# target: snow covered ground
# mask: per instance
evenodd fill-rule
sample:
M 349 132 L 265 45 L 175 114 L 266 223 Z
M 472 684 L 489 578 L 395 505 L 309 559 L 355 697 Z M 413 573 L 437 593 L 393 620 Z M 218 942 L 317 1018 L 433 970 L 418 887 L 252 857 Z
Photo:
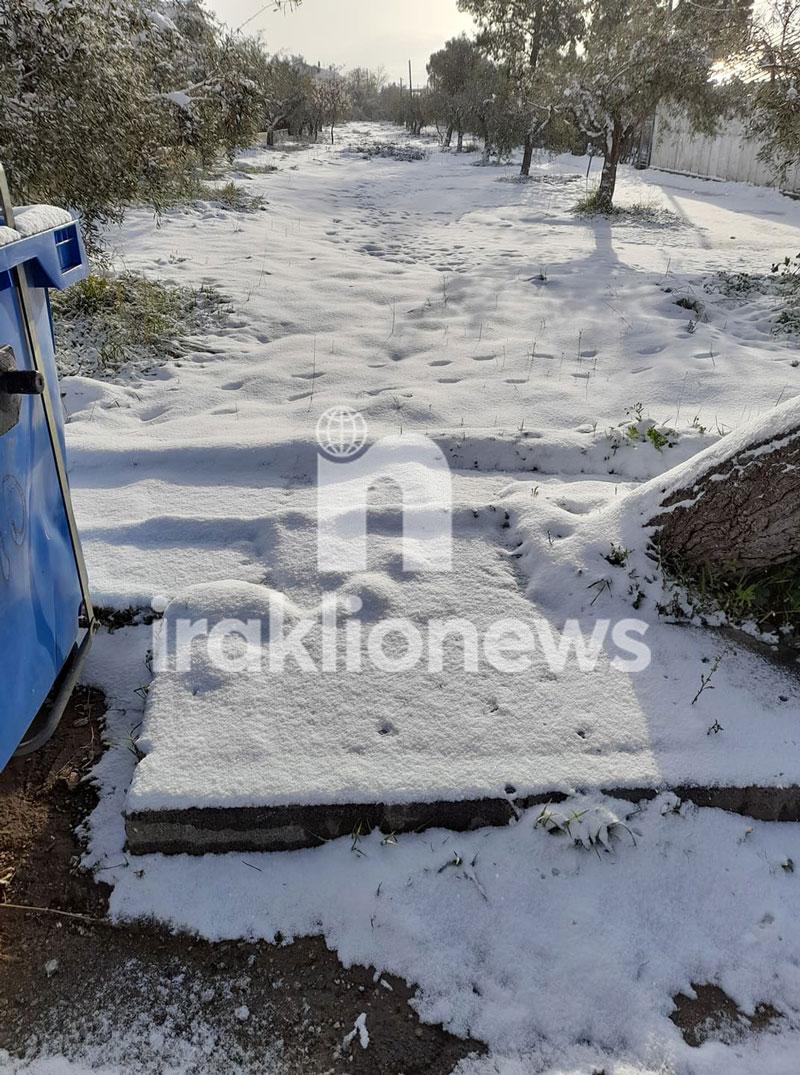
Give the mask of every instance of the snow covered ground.
M 72 378 L 65 384 L 75 498 L 99 603 L 136 604 L 200 581 L 234 578 L 260 582 L 269 545 L 268 496 L 308 475 L 315 462 L 315 421 L 330 406 L 346 403 L 362 411 L 373 435 L 414 430 L 464 445 L 463 466 L 514 471 L 524 449 L 524 469 L 555 476 L 580 473 L 647 478 L 685 458 L 719 434 L 796 393 L 800 378 L 791 341 L 771 335 L 764 311 L 703 295 L 702 275 L 714 269 L 768 271 L 776 256 L 797 246 L 800 205 L 771 190 L 623 170 L 618 201 L 667 208 L 680 217 L 674 226 L 585 220 L 569 211 L 584 189 L 585 160 L 567 157 L 538 163 L 530 183 L 513 183 L 514 168 L 475 168 L 476 155 L 441 154 L 429 143 L 426 161 L 366 160 L 325 144 L 294 152 L 251 151 L 248 164 L 278 164 L 278 172 L 240 176 L 239 182 L 268 200 L 266 211 L 247 214 L 191 208 L 164 216 L 159 227 L 145 211 L 134 212 L 115 240 L 120 264 L 180 282 L 217 284 L 236 299 L 236 311 L 218 335 L 190 341 L 186 358 L 123 385 Z M 679 429 L 678 447 L 658 453 L 650 444 L 616 447 L 607 435 L 638 402 L 649 417 Z M 686 296 L 709 303 L 707 322 L 675 303 Z M 362 141 L 382 133 L 353 124 L 339 138 Z
M 529 811 L 509 828 L 456 835 L 438 830 L 388 843 L 377 834 L 360 841 L 354 854 L 349 840 L 335 841 L 320 849 L 276 855 L 243 856 L 142 857 L 118 881 L 111 908 L 119 916 L 153 915 L 211 938 L 292 936 L 321 932 L 346 964 L 363 963 L 407 977 L 419 985 L 418 1007 L 423 1019 L 443 1023 L 448 1030 L 488 1042 L 495 1057 L 465 1069 L 483 1072 L 707 1072 L 749 1075 L 758 1067 L 773 1074 L 795 1071 L 800 1038 L 797 1007 L 798 987 L 797 877 L 782 863 L 800 861 L 800 825 L 755 823 L 714 810 L 676 810 L 670 797 L 657 800 L 632 817 L 630 804 L 576 798 L 556 809 L 566 818 L 577 812 L 587 834 L 619 818 L 610 854 L 585 848 L 536 824 L 540 810 Z M 709 981 L 719 984 L 748 1012 L 767 999 L 787 1018 L 759 1043 L 688 1047 L 668 1018 L 674 994 Z
M 625 529 L 609 527 L 616 499 L 795 394 L 800 377 L 792 341 L 773 335 L 763 303 L 739 303 L 704 291 L 703 276 L 717 269 L 761 272 L 799 246 L 800 206 L 772 191 L 625 170 L 617 199 L 676 214 L 600 222 L 574 216 L 570 209 L 584 190 L 585 160 L 539 160 L 529 183 L 513 182 L 514 169 L 474 167 L 475 157 L 431 152 L 424 161 L 366 160 L 347 145 L 402 134 L 354 123 L 333 147 L 249 152 L 248 164 L 278 164 L 278 171 L 238 177 L 269 202 L 265 212 L 233 214 L 210 208 L 170 213 L 158 228 L 146 213 L 134 213 L 115 240 L 120 264 L 181 282 L 218 284 L 234 298 L 235 311 L 216 336 L 189 341 L 185 358 L 118 385 L 74 377 L 64 384 L 75 503 L 97 602 L 122 608 L 178 597 L 175 607 L 237 615 L 273 590 L 298 609 L 319 602 L 312 489 L 317 419 L 330 407 L 345 404 L 362 412 L 372 436 L 420 433 L 434 437 L 454 467 L 457 571 L 440 584 L 406 578 L 397 569 L 396 530 L 375 540 L 376 558 L 366 575 L 337 579 L 380 615 L 472 610 L 485 619 L 497 604 L 532 608 L 557 627 L 570 616 L 633 614 L 626 572 L 601 558 Z M 631 817 L 631 805 L 576 796 L 558 809 L 592 836 L 611 823 L 611 852 L 588 850 L 546 830 L 534 808 L 505 829 L 455 835 L 437 831 L 382 842 L 379 835 L 280 856 L 242 856 L 144 857 L 102 876 L 114 880 L 113 914 L 154 917 L 213 938 L 323 933 L 345 962 L 364 961 L 417 982 L 422 1016 L 488 1042 L 492 1057 L 463 1064 L 458 1075 L 530 1072 L 787 1072 L 796 1070 L 800 939 L 794 913 L 800 826 L 757 823 L 660 798 Z M 643 701 L 621 676 L 594 681 L 570 672 L 568 693 L 538 673 L 530 686 L 548 720 L 562 708 L 546 750 L 562 787 L 580 785 L 580 772 L 614 759 L 610 775 L 635 783 L 648 767 L 655 783 L 677 741 L 681 752 L 668 778 L 795 779 L 797 688 L 785 676 L 707 636 L 658 623 L 652 603 L 641 611 L 655 634 L 657 658 Z M 241 677 L 162 673 L 148 690 L 149 629 L 131 627 L 99 640 L 91 674 L 109 693 L 111 749 L 98 770 L 106 792 L 91 825 L 90 861 L 105 867 L 120 862 L 123 810 L 134 766 L 131 734 L 147 755 L 134 778 L 133 802 L 253 801 L 267 732 L 291 742 L 295 694 L 275 727 L 260 719 L 281 688 L 255 694 Z M 446 764 L 422 775 L 436 786 L 466 786 L 486 757 L 492 785 L 525 778 L 519 763 L 526 691 L 497 681 L 463 692 L 464 721 Z M 393 717 L 370 683 L 361 720 L 340 740 L 337 760 L 349 781 L 368 780 L 370 762 L 407 790 L 418 769 L 391 771 L 405 730 L 436 745 L 441 726 L 418 711 L 422 692 L 402 679 Z M 694 983 L 719 983 L 745 1012 L 768 1001 L 784 1016 L 780 1034 L 689 1049 L 668 1017 L 673 995 Z M 623 432 L 648 417 L 670 430 L 668 447 Z M 340 793 L 342 769 L 322 763 L 323 791 Z M 338 753 L 326 727 L 314 763 Z M 713 666 L 715 688 L 691 699 Z M 586 571 L 581 586 L 567 582 L 568 568 Z M 444 714 L 460 703 L 448 681 Z M 676 299 L 703 302 L 704 320 Z

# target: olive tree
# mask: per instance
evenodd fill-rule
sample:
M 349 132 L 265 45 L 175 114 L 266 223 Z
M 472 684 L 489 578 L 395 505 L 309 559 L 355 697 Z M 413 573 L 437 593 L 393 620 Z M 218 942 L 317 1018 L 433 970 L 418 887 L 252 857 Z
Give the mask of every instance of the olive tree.
M 263 119 L 263 128 L 267 135 L 267 145 L 273 145 L 275 130 L 286 129 L 298 134 L 309 120 L 309 108 L 313 84 L 310 72 L 311 68 L 299 57 L 272 57 L 269 63 L 262 87 Z
M 713 64 L 741 30 L 740 9 L 726 2 L 700 4 L 687 0 L 588 0 L 585 10 L 586 27 L 582 39 L 582 47 L 564 60 L 565 101 L 576 125 L 603 155 L 603 168 L 593 207 L 604 214 L 612 211 L 618 165 L 627 153 L 642 124 L 652 116 L 660 100 L 667 98 L 683 109 L 694 129 L 713 132 L 722 101 L 711 82 Z
M 748 128 L 763 144 L 762 158 L 774 167 L 779 178 L 783 178 L 788 168 L 800 160 L 800 0 L 772 0 L 760 7 L 754 19 L 745 57 L 748 72 L 757 72 L 761 77 L 751 80 L 742 90 L 741 97 L 750 107 L 746 108 L 745 117 Z
M 151 18 L 136 0 L 84 0 L 80 5 L 40 3 L 35 0 L 0 0 L 0 49 L 5 57 L 0 70 L 0 92 L 4 103 L 0 115 L 0 150 L 15 196 L 22 201 L 55 201 L 81 209 L 90 236 L 103 222 L 120 218 L 124 205 L 139 195 L 144 184 L 156 182 L 168 166 L 163 146 L 170 141 L 170 105 L 158 92 L 149 76 L 164 45 L 163 35 L 171 35 L 174 29 Z
M 453 134 L 457 134 L 457 152 L 462 152 L 463 139 L 475 102 L 475 88 L 479 81 L 481 56 L 474 42 L 463 34 L 446 42 L 445 47 L 431 55 L 427 65 L 427 70 L 432 90 L 432 103 L 437 116 L 445 125 L 444 146 L 450 146 Z
M 197 0 L 80 0 L 80 4 L 47 0 L 0 0 L 0 96 L 0 157 L 7 166 L 16 198 L 25 201 L 55 201 L 80 211 L 89 246 L 97 249 L 104 224 L 120 219 L 127 203 L 144 199 L 159 209 L 187 184 L 196 165 L 248 144 L 262 121 L 268 72 L 268 58 L 259 40 L 220 30 Z
M 553 89 L 552 64 L 582 34 L 583 20 L 580 0 L 458 0 L 458 8 L 473 15 L 479 27 L 478 44 L 505 69 L 509 83 L 517 89 L 515 95 L 509 99 L 511 125 L 522 129 L 524 145 L 521 174 L 529 175 L 535 141 L 553 115 L 558 92 Z
M 330 132 L 330 143 L 334 144 L 334 133 L 337 123 L 346 118 L 350 107 L 350 99 L 346 80 L 336 71 L 332 69 L 324 72 L 319 72 L 313 86 L 312 97 L 318 128 L 328 127 Z
M 382 69 L 371 70 L 367 68 L 357 67 L 348 72 L 346 78 L 351 107 L 352 118 L 358 120 L 370 120 L 380 118 L 380 101 L 381 91 L 385 84 L 385 75 Z

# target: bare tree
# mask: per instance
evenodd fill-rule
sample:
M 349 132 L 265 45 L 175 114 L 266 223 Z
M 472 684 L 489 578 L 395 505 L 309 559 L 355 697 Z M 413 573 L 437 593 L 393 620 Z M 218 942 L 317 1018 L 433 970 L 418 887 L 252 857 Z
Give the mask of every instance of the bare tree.
M 330 131 L 330 142 L 334 145 L 334 133 L 336 125 L 346 114 L 350 105 L 350 100 L 346 81 L 337 71 L 331 69 L 319 73 L 315 82 L 312 95 L 314 99 L 318 115 L 322 125 L 329 127 Z

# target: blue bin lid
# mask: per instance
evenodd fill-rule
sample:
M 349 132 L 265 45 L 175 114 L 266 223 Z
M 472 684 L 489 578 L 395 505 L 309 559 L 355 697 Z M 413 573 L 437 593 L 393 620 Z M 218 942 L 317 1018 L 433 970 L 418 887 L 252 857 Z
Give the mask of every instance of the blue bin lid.
M 0 273 L 6 275 L 11 268 L 24 264 L 28 267 L 31 284 L 36 287 L 52 287 L 60 290 L 88 275 L 89 269 L 85 255 L 79 224 L 67 211 L 53 206 L 27 206 L 15 211 L 15 228 L 7 228 L 0 213 Z

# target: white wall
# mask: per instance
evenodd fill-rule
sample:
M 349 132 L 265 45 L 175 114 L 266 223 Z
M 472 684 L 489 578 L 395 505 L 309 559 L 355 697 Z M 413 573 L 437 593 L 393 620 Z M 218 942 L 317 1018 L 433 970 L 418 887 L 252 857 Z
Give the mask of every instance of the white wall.
M 712 137 L 693 133 L 687 119 L 660 106 L 656 116 L 650 167 L 717 179 L 749 182 L 756 185 L 779 187 L 785 190 L 800 191 L 800 164 L 791 167 L 783 182 L 776 181 L 772 169 L 758 158 L 759 142 L 747 137 L 740 119 L 722 120 L 716 135 Z M 670 115 L 669 128 L 664 123 L 664 113 Z

